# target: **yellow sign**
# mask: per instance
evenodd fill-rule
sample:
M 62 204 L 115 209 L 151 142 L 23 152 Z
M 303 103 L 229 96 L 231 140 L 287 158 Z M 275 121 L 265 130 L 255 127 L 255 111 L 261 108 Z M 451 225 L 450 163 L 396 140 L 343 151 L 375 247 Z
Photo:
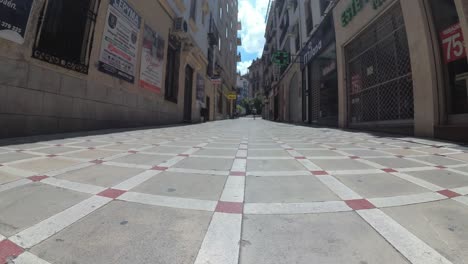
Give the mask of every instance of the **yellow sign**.
M 237 99 L 237 95 L 235 94 L 228 94 L 227 98 L 230 100 L 236 100 Z

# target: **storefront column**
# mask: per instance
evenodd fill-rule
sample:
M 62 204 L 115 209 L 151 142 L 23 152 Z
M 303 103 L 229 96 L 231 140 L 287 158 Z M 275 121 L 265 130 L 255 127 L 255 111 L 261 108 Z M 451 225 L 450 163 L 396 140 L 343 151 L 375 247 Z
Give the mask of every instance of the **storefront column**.
M 468 37 L 468 1 L 462 0 L 454 0 L 458 12 L 460 23 L 461 26 L 463 31 L 463 35 L 465 36 L 465 44 L 467 41 Z M 468 45 L 464 45 L 467 50 L 468 52 Z
M 434 137 L 434 126 L 438 124 L 437 84 L 436 72 L 431 34 L 428 27 L 428 18 L 425 12 L 423 0 L 412 0 L 410 1 L 400 1 L 405 22 L 410 53 L 412 72 L 414 100 L 414 132 L 416 136 L 430 137 Z

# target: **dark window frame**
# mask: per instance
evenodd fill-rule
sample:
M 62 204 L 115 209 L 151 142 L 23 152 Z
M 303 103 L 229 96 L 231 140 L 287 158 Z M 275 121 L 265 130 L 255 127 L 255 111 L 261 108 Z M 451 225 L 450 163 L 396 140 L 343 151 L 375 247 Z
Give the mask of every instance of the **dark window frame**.
M 63 2 L 63 0 L 48 0 L 43 5 L 38 22 L 35 39 L 33 47 L 32 57 L 64 68 L 85 74 L 88 74 L 90 58 L 92 48 L 94 40 L 94 34 L 98 12 L 100 4 L 100 0 L 95 0 Z
M 190 13 L 190 18 L 195 22 L 196 22 L 197 14 L 197 0 L 191 0 Z
M 180 44 L 175 37 L 170 35 L 169 38 L 167 53 L 166 71 L 165 76 L 165 100 L 170 101 L 177 104 L 178 100 L 179 80 L 180 56 Z

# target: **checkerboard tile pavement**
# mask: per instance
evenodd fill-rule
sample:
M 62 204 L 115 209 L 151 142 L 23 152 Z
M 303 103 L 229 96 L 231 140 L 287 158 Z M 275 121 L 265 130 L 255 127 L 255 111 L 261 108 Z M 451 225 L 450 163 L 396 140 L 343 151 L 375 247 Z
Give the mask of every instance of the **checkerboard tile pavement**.
M 467 252 L 468 172 L 467 153 L 456 144 L 405 137 L 397 138 L 324 128 L 309 128 L 249 119 L 240 119 L 187 126 L 149 129 L 72 137 L 65 135 L 60 139 L 13 143 L 3 140 L 0 153 L 0 211 L 9 213 L 0 214 L 0 263 L 130 263 L 149 263 L 156 259 L 162 263 L 309 263 L 313 260 L 331 263 L 461 263 L 468 258 Z M 316 234 L 316 243 L 311 243 L 304 234 Z M 363 242 L 353 234 L 357 229 L 367 241 Z M 448 247 L 438 243 L 441 239 L 457 246 Z M 433 220 L 416 223 L 411 219 L 429 219 Z M 424 232 L 424 228 L 433 228 L 434 232 Z M 356 229 L 343 228 L 348 225 Z

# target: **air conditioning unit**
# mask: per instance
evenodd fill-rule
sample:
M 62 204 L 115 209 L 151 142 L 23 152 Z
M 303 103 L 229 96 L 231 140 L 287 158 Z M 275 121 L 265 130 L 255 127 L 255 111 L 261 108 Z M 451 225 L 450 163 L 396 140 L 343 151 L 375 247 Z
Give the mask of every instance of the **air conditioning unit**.
M 173 33 L 178 36 L 183 38 L 187 36 L 186 35 L 188 31 L 188 25 L 186 20 L 182 17 L 178 17 L 174 19 L 173 26 Z

